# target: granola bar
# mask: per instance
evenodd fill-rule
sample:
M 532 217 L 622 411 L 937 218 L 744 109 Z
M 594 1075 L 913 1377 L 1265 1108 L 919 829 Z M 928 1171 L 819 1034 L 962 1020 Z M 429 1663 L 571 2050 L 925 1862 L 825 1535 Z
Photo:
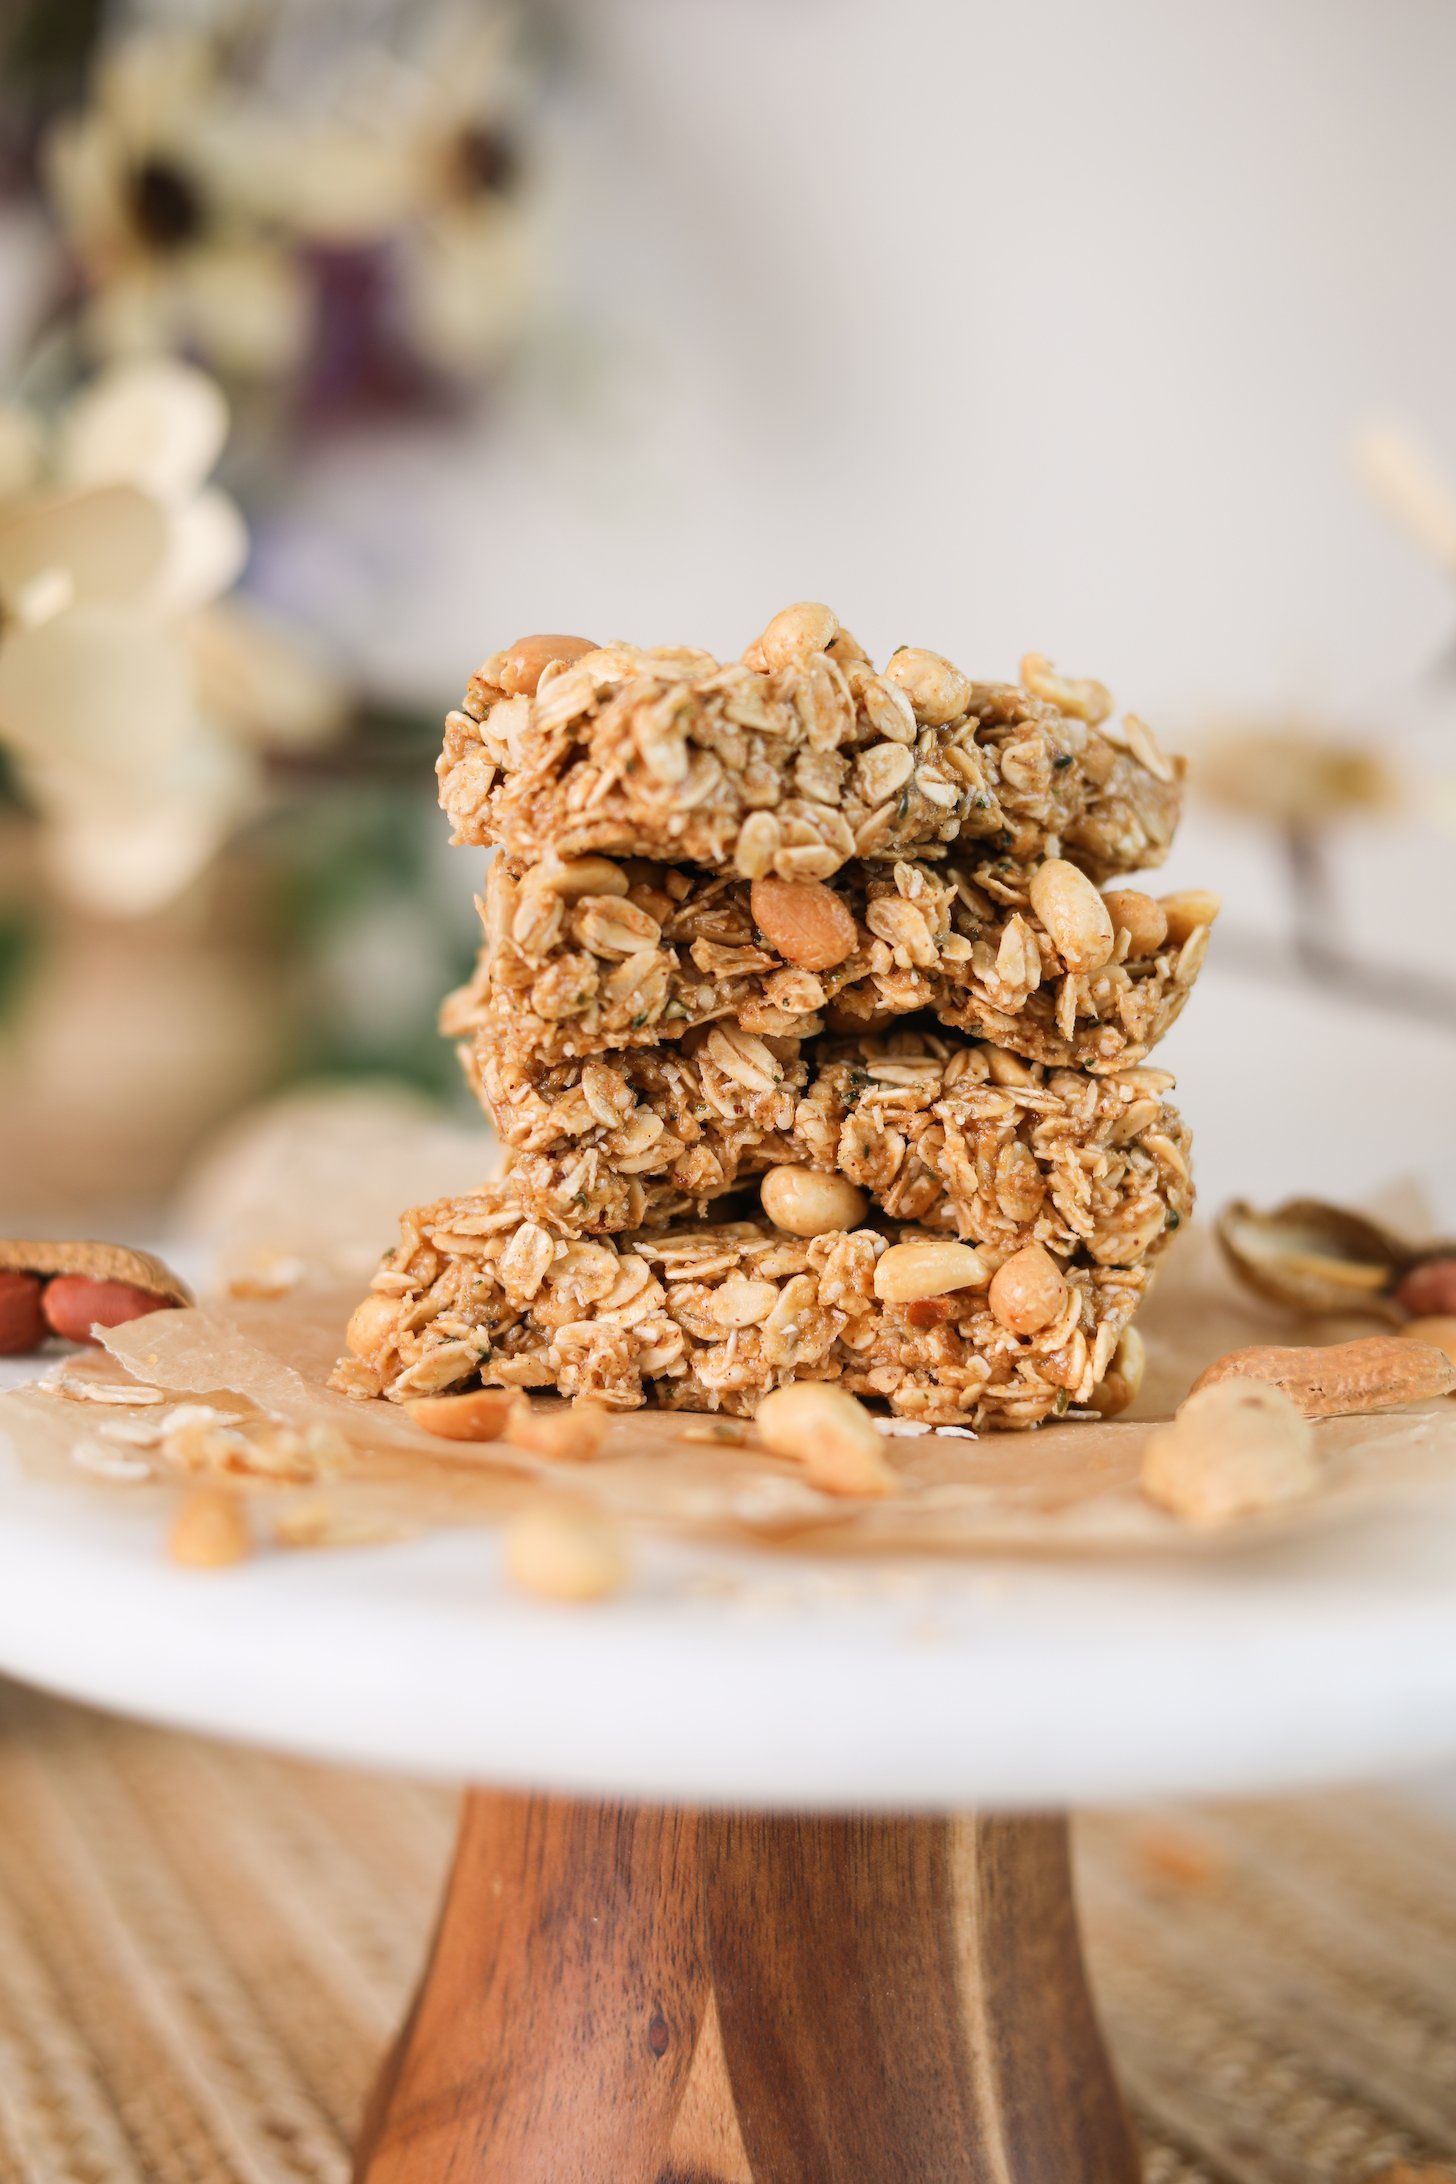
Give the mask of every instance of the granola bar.
M 1169 1098 L 1174 1078 L 1146 1066 L 1099 1077 L 1026 1063 L 995 1048 L 965 1044 L 921 1030 L 773 1046 L 732 1024 L 710 1026 L 681 1044 L 540 1069 L 500 1048 L 482 1056 L 481 1091 L 509 1153 L 512 1185 L 525 1214 L 569 1236 L 631 1230 L 699 1214 L 733 1190 L 754 1188 L 767 1170 L 787 1166 L 843 1177 L 885 1214 L 1008 1252 L 1033 1239 L 1065 1257 L 1081 1252 L 1101 1264 L 1132 1265 L 1147 1257 L 1193 1207 L 1189 1133 Z
M 1039 1324 L 1019 1332 L 1015 1296 L 997 1290 L 1014 1259 L 947 1292 L 924 1294 L 947 1254 L 979 1255 L 918 1228 L 893 1225 L 798 1239 L 759 1219 L 647 1231 L 619 1238 L 571 1241 L 524 1217 L 510 1177 L 466 1197 L 447 1199 L 405 1216 L 401 1239 L 350 1324 L 351 1353 L 335 1371 L 334 1386 L 361 1398 L 384 1394 L 395 1400 L 478 1385 L 552 1388 L 626 1411 L 649 1401 L 672 1408 L 751 1414 L 765 1390 L 797 1378 L 836 1381 L 853 1393 L 884 1399 L 896 1414 L 928 1422 L 1022 1427 L 1091 1400 L 1151 1279 L 1147 1261 L 1128 1268 L 1043 1257 Z
M 866 1029 L 921 1011 L 1039 1061 L 1110 1071 L 1138 1062 L 1177 1018 L 1205 956 L 1215 897 L 1175 898 L 1177 915 L 1134 890 L 1102 898 L 1074 871 L 1087 900 L 1072 907 L 1105 921 L 1103 941 L 1084 956 L 1063 926 L 1056 938 L 1036 905 L 1048 870 L 961 848 L 942 862 L 852 863 L 830 884 L 685 873 L 659 864 L 591 858 L 587 893 L 549 864 L 518 877 L 501 856 L 492 860 L 482 910 L 488 939 L 473 977 L 444 1006 L 443 1029 L 482 1050 L 494 1045 L 553 1061 L 675 1040 L 712 1021 L 734 1022 L 762 1038 L 804 1038 L 825 1028 Z
M 449 714 L 439 767 L 440 798 L 460 843 L 500 843 L 522 867 L 550 855 L 627 854 L 786 879 L 828 878 L 849 860 L 940 855 L 953 840 L 973 838 L 1020 862 L 1064 854 L 1096 878 L 1141 870 L 1163 859 L 1180 813 L 1183 761 L 1167 758 L 1140 719 L 1114 719 L 1110 695 L 1097 683 L 1063 681 L 1036 655 L 1023 660 L 1021 684 L 976 682 L 933 652 L 902 646 L 879 671 L 826 607 L 788 608 L 738 662 L 721 663 L 703 651 L 532 639 L 489 658 L 472 679 L 462 709 Z

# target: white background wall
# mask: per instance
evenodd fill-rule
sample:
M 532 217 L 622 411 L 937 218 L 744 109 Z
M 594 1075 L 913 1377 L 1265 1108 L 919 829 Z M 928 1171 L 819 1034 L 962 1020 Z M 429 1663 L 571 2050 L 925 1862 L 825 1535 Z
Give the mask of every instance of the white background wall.
M 1456 775 L 1456 690 L 1421 678 L 1456 631 L 1454 591 L 1369 509 L 1350 473 L 1351 435 L 1374 413 L 1406 415 L 1456 476 L 1456 9 L 1438 0 L 1227 0 L 1219 8 L 1149 1 L 600 0 L 575 10 L 575 79 L 554 116 L 562 261 L 547 390 L 516 398 L 461 462 L 411 443 L 329 458 L 318 500 L 344 534 L 365 491 L 420 519 L 357 546 L 373 583 L 394 571 L 409 612 L 357 632 L 386 679 L 451 688 L 493 644 L 531 626 L 739 646 L 781 602 L 825 596 L 873 650 L 924 641 L 985 672 L 1007 672 L 1030 645 L 1104 679 L 1176 743 L 1217 711 L 1289 707 L 1388 737 L 1394 756 Z M 1392 1168 L 1439 1165 L 1456 1101 L 1456 1031 L 1335 1007 L 1220 972 L 1217 955 L 1171 1050 L 1200 1139 L 1206 1191 L 1363 1190 Z M 1455 953 L 1450 839 L 1424 817 L 1341 852 L 1350 922 L 1369 960 L 1444 968 Z M 1271 860 L 1225 826 L 1191 823 L 1173 877 L 1225 886 L 1246 929 L 1274 932 L 1281 902 Z M 345 616 L 353 576 L 335 546 L 327 566 Z

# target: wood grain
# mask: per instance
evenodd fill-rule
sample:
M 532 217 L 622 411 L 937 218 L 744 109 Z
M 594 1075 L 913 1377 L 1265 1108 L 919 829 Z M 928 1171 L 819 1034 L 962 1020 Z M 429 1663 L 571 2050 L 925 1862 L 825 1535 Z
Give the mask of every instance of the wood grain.
M 474 1792 L 469 1798 L 435 1945 L 416 2004 L 377 2087 L 359 2147 L 355 2184 L 968 2184 L 1134 2184 L 1139 2161 L 1103 2050 L 1082 1969 L 1062 1822 L 1050 1819 L 968 1820 L 673 1813 Z

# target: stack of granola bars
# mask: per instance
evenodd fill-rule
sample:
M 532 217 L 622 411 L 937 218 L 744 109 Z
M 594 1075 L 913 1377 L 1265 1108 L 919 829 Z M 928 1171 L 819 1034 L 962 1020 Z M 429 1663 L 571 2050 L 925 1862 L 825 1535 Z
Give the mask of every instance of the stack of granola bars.
M 475 1193 L 414 1211 L 353 1322 L 341 1386 L 398 1398 L 487 1384 L 552 1389 L 606 1403 L 751 1412 L 767 1388 L 798 1378 L 834 1381 L 914 1419 L 1024 1427 L 1070 1407 L 1116 1408 L 1137 1381 L 1132 1319 L 1162 1245 L 1192 1205 L 1188 1134 L 1148 1053 L 1178 1014 L 1201 964 L 1217 899 L 1201 893 L 1155 898 L 1118 882 L 1164 858 L 1179 814 L 1181 767 L 1095 683 L 1065 681 L 1028 657 L 1019 684 L 976 683 L 934 652 L 903 647 L 879 670 L 825 606 L 786 609 L 736 663 L 695 651 L 533 637 L 486 661 L 448 724 L 439 780 L 457 842 L 495 846 L 481 909 L 487 934 L 473 979 L 447 1003 L 444 1021 L 508 1150 L 507 1173 Z

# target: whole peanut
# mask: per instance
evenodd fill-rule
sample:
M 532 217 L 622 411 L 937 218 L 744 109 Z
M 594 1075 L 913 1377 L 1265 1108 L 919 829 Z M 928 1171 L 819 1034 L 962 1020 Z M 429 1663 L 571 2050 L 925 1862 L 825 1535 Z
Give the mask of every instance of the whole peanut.
M 69 1340 L 85 1343 L 93 1341 L 92 1328 L 97 1325 L 110 1328 L 162 1309 L 174 1309 L 172 1301 L 129 1283 L 95 1280 L 85 1276 L 65 1274 L 56 1276 L 45 1286 L 42 1302 L 46 1322 L 53 1333 Z
M 42 1283 L 37 1277 L 23 1272 L 0 1272 L 0 1355 L 23 1355 L 37 1348 L 48 1332 L 42 1305 Z
M 1299 1347 L 1255 1346 L 1230 1352 L 1209 1366 L 1194 1384 L 1191 1394 L 1229 1380 L 1262 1382 L 1283 1390 L 1308 1418 L 1339 1416 L 1394 1407 L 1450 1393 L 1456 1386 L 1456 1368 L 1441 1350 L 1402 1335 L 1380 1335 L 1329 1346 Z
M 771 1222 L 793 1235 L 809 1238 L 835 1231 L 848 1231 L 861 1226 L 869 1207 L 865 1194 L 845 1178 L 799 1165 L 781 1164 L 767 1170 L 760 1187 L 761 1204 Z
M 596 648 L 591 640 L 568 635 L 542 634 L 520 638 L 492 663 L 497 669 L 500 688 L 509 696 L 534 695 L 541 675 L 547 665 L 557 661 L 568 665 Z
M 1056 1262 L 1040 1243 L 1029 1243 L 1004 1261 L 991 1280 L 988 1296 L 991 1311 L 999 1324 L 1022 1336 L 1035 1333 L 1050 1323 L 1062 1309 L 1066 1296 L 1066 1282 Z
M 816 971 L 835 967 L 852 955 L 859 939 L 853 916 L 841 898 L 819 880 L 793 881 L 766 875 L 751 882 L 750 900 L 753 919 L 772 947 L 784 960 L 801 968 Z
M 1103 897 L 1115 931 L 1126 931 L 1129 936 L 1129 954 L 1135 959 L 1155 954 L 1166 942 L 1168 933 L 1167 917 L 1161 905 L 1142 891 L 1130 889 L 1115 889 L 1107 892 Z

